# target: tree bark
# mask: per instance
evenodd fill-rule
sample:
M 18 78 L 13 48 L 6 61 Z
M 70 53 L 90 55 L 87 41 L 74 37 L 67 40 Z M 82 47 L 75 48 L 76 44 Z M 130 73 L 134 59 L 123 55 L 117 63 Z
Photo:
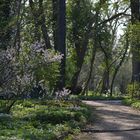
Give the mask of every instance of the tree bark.
M 101 93 L 107 93 L 109 89 L 109 69 L 108 68 L 106 69 L 105 70 L 103 74 L 102 86 Z
M 72 83 L 71 81 L 72 85 L 72 89 L 74 90 L 76 88 L 78 81 L 79 76 L 83 65 L 85 56 L 87 49 L 90 36 L 89 35 L 89 30 L 85 36 L 85 38 L 83 38 L 83 42 L 81 46 L 80 43 L 75 42 L 77 43 L 75 43 L 76 51 L 76 58 L 77 56 L 76 60 L 76 64 L 77 70 L 74 75 L 72 79 Z
M 12 5 L 12 0 L 1 0 L 0 3 L 0 49 L 4 49 L 6 50 L 9 46 L 11 47 L 10 43 L 13 32 L 12 26 L 9 26 L 13 16 L 12 12 L 11 3 Z
M 135 81 L 140 83 L 140 44 L 132 44 L 132 81 Z M 132 24 L 135 24 L 140 23 L 140 1 L 138 0 L 130 0 L 131 4 L 131 20 Z
M 52 0 L 52 4 L 53 10 L 52 8 L 53 12 L 53 21 L 52 25 L 53 33 L 53 38 L 54 48 L 56 51 L 58 47 L 57 46 L 57 27 L 58 13 L 58 0 Z
M 112 96 L 114 83 L 115 81 L 115 79 L 119 70 L 122 65 L 122 64 L 124 61 L 128 50 L 129 46 L 128 36 L 126 32 L 126 46 L 123 54 L 121 59 L 119 63 L 115 69 L 112 80 L 111 85 L 110 92 L 110 96 Z
M 56 10 L 58 9 L 57 14 L 57 20 L 56 35 L 55 40 L 56 38 L 56 42 L 55 45 L 56 43 L 55 49 L 63 55 L 63 57 L 61 61 L 60 68 L 60 77 L 58 83 L 58 89 L 62 89 L 65 85 L 65 73 L 66 57 L 66 0 L 58 0 L 58 5 L 57 3 L 58 8 Z
M 100 8 L 98 9 L 97 10 L 95 18 L 94 33 L 93 44 L 92 55 L 91 59 L 90 68 L 89 74 L 84 88 L 82 92 L 82 94 L 86 94 L 85 93 L 88 87 L 90 80 L 92 76 L 93 69 L 94 59 L 95 61 L 96 52 L 98 45 L 98 43 L 96 42 L 98 39 L 98 30 L 99 26 L 98 28 L 99 13 Z

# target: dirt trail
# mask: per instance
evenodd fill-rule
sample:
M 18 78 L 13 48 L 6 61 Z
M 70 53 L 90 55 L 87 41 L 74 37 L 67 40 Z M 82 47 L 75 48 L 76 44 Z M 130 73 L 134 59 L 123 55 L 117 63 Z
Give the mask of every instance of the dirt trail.
M 140 140 L 140 111 L 137 111 L 129 107 L 121 105 L 121 101 L 83 101 L 87 104 L 95 107 L 96 108 L 95 111 L 94 111 L 97 116 L 95 117 L 99 118 L 92 124 L 88 126 L 86 130 L 90 131 L 89 132 L 85 133 L 82 133 L 74 139 L 77 140 Z

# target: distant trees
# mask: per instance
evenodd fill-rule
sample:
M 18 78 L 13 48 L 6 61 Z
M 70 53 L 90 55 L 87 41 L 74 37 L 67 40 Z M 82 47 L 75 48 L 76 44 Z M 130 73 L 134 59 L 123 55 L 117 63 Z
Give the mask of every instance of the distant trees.
M 74 59 L 73 59 L 75 67 L 75 71 L 71 79 L 71 85 L 73 90 L 75 89 L 78 84 L 78 79 L 83 65 L 85 61 L 85 57 L 89 46 L 89 42 L 91 38 L 92 30 L 92 26 L 94 22 L 94 14 L 92 14 L 93 6 L 93 4 L 91 0 L 71 0 L 73 1 L 68 1 L 68 21 L 69 19 L 68 26 L 69 31 L 68 36 L 69 34 L 68 40 L 70 41 L 70 45 L 74 48 Z
M 111 91 L 110 95 L 112 95 L 113 90 L 116 77 L 125 59 L 128 49 L 128 45 L 125 39 L 125 35 L 118 37 L 117 33 L 118 29 L 122 27 L 124 22 L 127 26 L 128 22 L 126 16 L 129 16 L 126 11 L 129 9 L 127 1 L 105 1 L 101 0 L 97 1 L 87 0 L 47 0 L 28 0 L 30 1 L 22 0 L 16 1 L 12 0 L 8 1 L 1 0 L 0 5 L 1 10 L 0 15 L 1 17 L 0 22 L 0 47 L 5 49 L 9 46 L 12 46 L 16 51 L 15 61 L 21 59 L 20 61 L 25 63 L 25 56 L 29 55 L 29 47 L 33 44 L 42 44 L 44 50 L 41 50 L 39 49 L 41 55 L 44 55 L 42 51 L 48 50 L 64 55 L 59 66 L 53 65 L 48 67 L 49 71 L 48 72 L 51 76 L 53 81 L 46 80 L 47 72 L 43 69 L 38 68 L 34 69 L 34 77 L 36 74 L 36 85 L 41 80 L 51 81 L 51 90 L 61 90 L 65 87 L 70 87 L 72 91 L 75 91 L 78 86 L 83 88 L 83 95 L 91 85 L 92 90 L 100 91 L 101 93 L 105 93 Z M 133 64 L 133 78 L 139 82 L 140 78 L 137 78 L 140 72 L 139 49 L 139 43 L 133 40 L 132 44 Z M 139 0 L 135 1 L 131 1 L 132 21 L 132 33 L 135 37 L 135 30 L 137 30 L 140 19 L 139 6 Z M 57 70 L 57 85 L 56 82 L 56 77 L 53 70 Z M 21 56 L 21 50 L 23 50 L 23 54 Z
M 122 62 L 121 58 L 124 58 L 123 61 L 124 61 L 125 57 L 121 57 L 123 56 L 123 53 L 119 53 L 117 49 L 116 48 L 118 48 L 120 44 L 116 44 L 119 43 L 115 41 L 119 38 L 117 38 L 117 34 L 118 28 L 123 22 L 121 24 L 120 19 L 122 15 L 124 15 L 127 10 L 126 6 L 124 9 L 124 11 L 119 13 L 119 5 L 123 3 L 119 2 L 113 3 L 111 4 L 116 6 L 112 7 L 108 6 L 112 3 L 111 2 L 103 2 L 96 4 L 96 8 L 94 9 L 96 13 L 94 17 L 92 36 L 93 36 L 92 45 L 93 43 L 93 49 L 91 55 L 92 55 L 89 73 L 87 81 L 85 85 L 84 90 L 88 87 L 91 78 L 93 81 L 92 77 L 93 67 L 97 67 L 98 66 L 94 65 L 95 61 L 99 61 L 96 58 L 97 54 L 98 56 L 100 51 L 102 55 L 103 53 L 103 58 L 101 63 L 100 61 L 100 65 L 102 68 L 103 69 L 101 74 L 99 75 L 102 77 L 100 81 L 99 80 L 100 91 L 101 93 L 105 93 L 109 92 L 111 96 L 112 94 L 112 90 L 114 83 L 115 78 L 121 66 L 117 66 L 123 63 Z M 126 56 L 127 51 L 127 49 L 125 54 Z M 110 92 L 111 90 L 111 94 Z

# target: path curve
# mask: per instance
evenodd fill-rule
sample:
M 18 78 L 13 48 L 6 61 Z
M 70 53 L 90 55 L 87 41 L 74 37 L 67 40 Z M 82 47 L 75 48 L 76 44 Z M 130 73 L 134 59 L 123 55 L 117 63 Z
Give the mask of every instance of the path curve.
M 121 104 L 121 101 L 117 100 L 119 101 L 84 101 L 84 103 L 85 103 L 94 107 L 95 107 L 95 111 L 94 111 L 97 116 L 95 117 L 99 118 L 91 125 L 87 126 L 86 130 L 90 132 L 86 133 L 82 133 L 74 140 L 140 140 L 140 111 L 135 110 L 129 107 L 125 106 Z

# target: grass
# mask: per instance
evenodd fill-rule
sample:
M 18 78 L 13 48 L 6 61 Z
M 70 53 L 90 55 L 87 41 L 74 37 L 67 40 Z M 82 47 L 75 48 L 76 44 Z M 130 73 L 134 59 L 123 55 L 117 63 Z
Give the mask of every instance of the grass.
M 136 109 L 140 110 L 140 100 L 136 99 L 127 98 L 125 99 L 121 102 L 125 105 L 130 106 Z
M 109 96 L 111 95 L 109 93 L 105 94 L 98 93 L 91 91 L 87 91 L 89 92 L 85 95 L 79 95 L 74 97 L 81 100 L 121 100 L 125 98 L 121 95 L 119 94 L 113 94 L 113 96 Z
M 87 106 L 79 102 L 69 101 L 70 102 L 62 101 L 47 100 L 41 101 L 29 100 L 27 101 L 17 101 L 17 102 L 13 107 L 10 114 L 4 114 L 0 113 L 0 140 L 47 140 L 68 139 L 70 140 L 71 134 L 74 134 L 79 132 L 82 127 L 86 124 L 90 115 L 90 112 Z
M 90 95 L 86 96 L 82 95 L 79 95 L 78 98 L 82 100 L 120 100 L 124 99 L 124 97 L 116 96 L 111 96 L 113 97 L 102 95 L 103 96 L 97 95 Z

